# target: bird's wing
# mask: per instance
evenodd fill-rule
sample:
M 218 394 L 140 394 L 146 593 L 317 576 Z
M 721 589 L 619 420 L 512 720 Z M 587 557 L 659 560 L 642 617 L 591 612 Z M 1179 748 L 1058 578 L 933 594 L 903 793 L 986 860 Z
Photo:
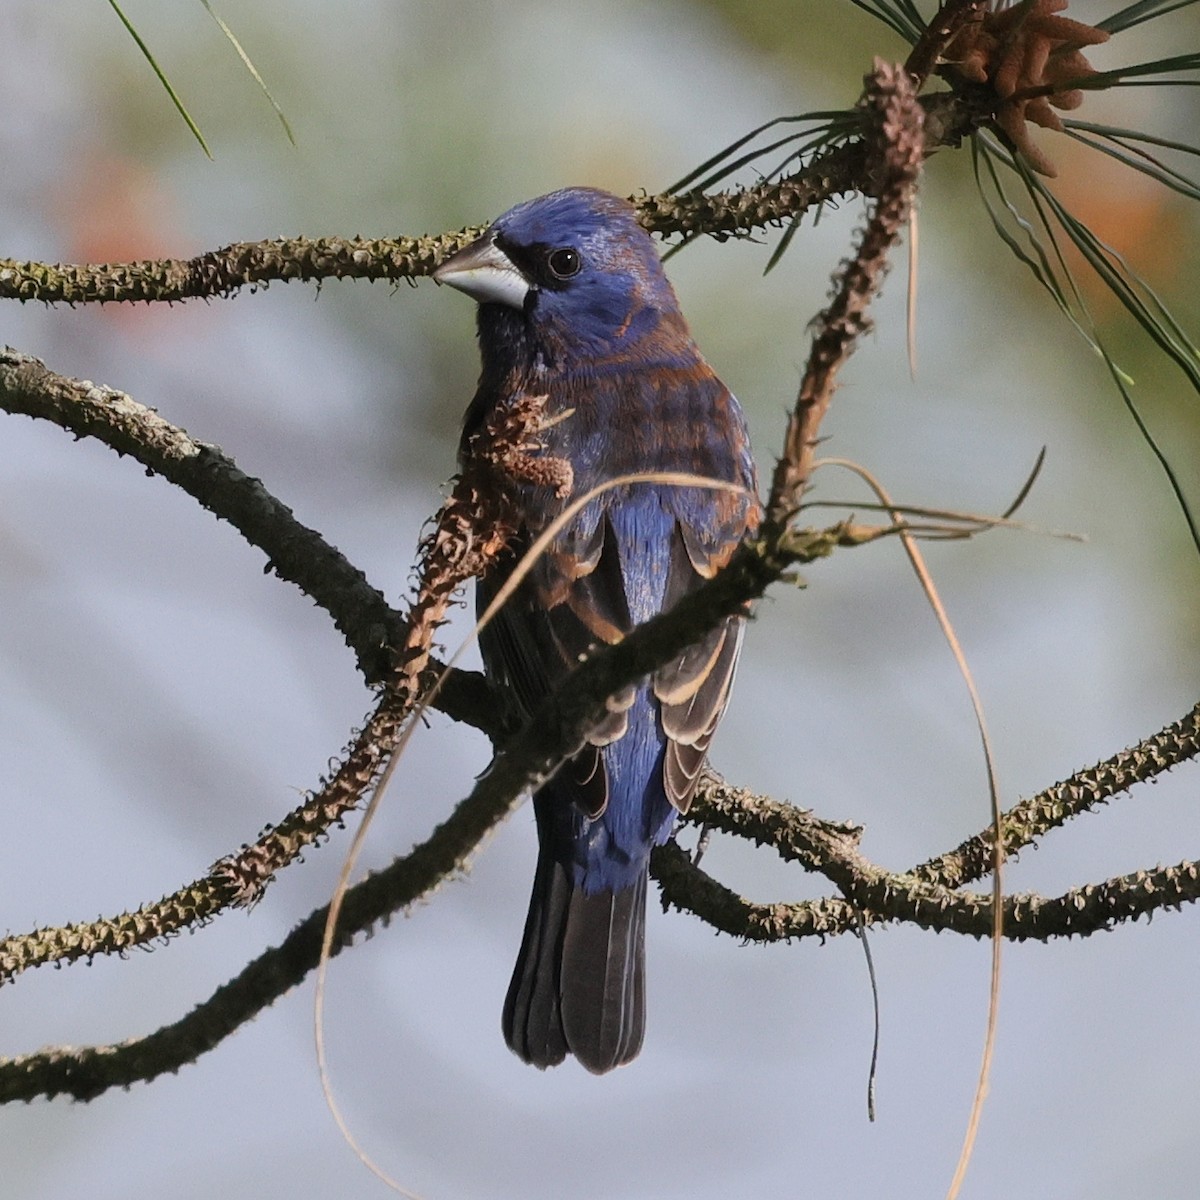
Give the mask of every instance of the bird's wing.
M 589 532 L 586 555 L 572 556 L 559 549 L 548 553 L 482 637 L 490 666 L 502 674 L 524 715 L 532 711 L 552 687 L 596 646 L 617 641 L 634 626 L 631 607 L 639 620 L 654 615 L 641 603 L 630 604 L 630 591 L 639 591 L 647 576 L 660 578 L 654 611 L 667 609 L 717 571 L 737 543 L 741 528 L 721 546 L 706 550 L 688 527 L 653 500 L 664 535 L 653 548 L 643 541 L 639 548 L 654 561 L 633 557 L 629 538 L 619 536 L 610 514 L 603 515 Z M 741 642 L 743 618 L 731 616 L 652 676 L 653 693 L 661 704 L 661 723 L 667 742 L 663 770 L 664 793 L 679 812 L 688 808 L 711 739 L 728 700 Z M 608 787 L 601 749 L 624 736 L 637 688 L 631 685 L 608 701 L 608 712 L 556 777 L 587 816 L 598 817 L 607 805 Z M 492 584 L 481 594 L 484 605 L 496 589 Z
M 738 614 L 724 620 L 675 659 L 661 667 L 653 676 L 653 690 L 661 705 L 661 720 L 667 743 L 664 765 L 664 786 L 668 800 L 681 812 L 687 812 L 711 740 L 729 699 L 742 640 L 744 617 Z M 695 527 L 680 520 L 675 527 L 664 605 L 668 610 L 710 577 L 728 560 L 746 527 L 749 503 L 740 507 L 740 520 L 731 523 L 720 539 L 697 538 Z
M 603 517 L 585 532 L 578 519 L 540 560 L 481 635 L 481 646 L 490 672 L 499 678 L 516 704 L 519 715 L 526 718 L 594 646 L 619 640 L 631 626 L 614 540 Z M 623 734 L 626 724 L 625 713 L 636 691 L 631 687 L 609 701 L 610 714 L 597 725 L 558 772 L 556 781 L 588 817 L 599 817 L 608 803 L 608 786 L 600 749 Z M 479 608 L 486 607 L 527 548 L 531 538 L 526 534 L 514 543 L 503 562 L 479 584 Z M 563 548 L 569 541 L 575 553 Z

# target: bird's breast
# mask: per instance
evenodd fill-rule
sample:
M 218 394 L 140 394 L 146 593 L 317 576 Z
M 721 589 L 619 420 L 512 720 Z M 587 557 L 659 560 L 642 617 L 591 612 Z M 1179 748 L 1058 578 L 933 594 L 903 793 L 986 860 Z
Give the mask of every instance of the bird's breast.
M 577 487 L 586 481 L 639 472 L 682 472 L 733 481 L 740 477 L 740 447 L 744 439 L 743 421 L 732 397 L 703 361 L 680 366 L 672 363 L 606 364 L 608 368 L 546 379 L 548 422 L 543 451 L 566 458 L 575 468 Z

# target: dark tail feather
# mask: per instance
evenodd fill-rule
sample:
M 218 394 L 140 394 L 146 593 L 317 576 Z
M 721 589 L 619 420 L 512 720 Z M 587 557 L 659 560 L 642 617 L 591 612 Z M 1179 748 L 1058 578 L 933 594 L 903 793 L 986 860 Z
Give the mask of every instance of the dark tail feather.
M 561 947 L 572 889 L 564 867 L 539 851 L 538 864 L 521 947 L 504 1005 L 502 1025 L 507 1045 L 524 1061 L 542 1068 L 559 1064 L 568 1052 L 560 1012 L 558 983 L 560 971 Z
M 634 1058 L 640 1049 L 644 1030 L 644 936 L 647 881 L 644 873 L 636 885 L 617 893 L 602 892 L 588 895 L 573 887 L 564 866 L 545 855 L 540 855 L 524 937 L 504 1007 L 503 1028 L 507 1044 L 523 1060 L 541 1068 L 559 1064 L 569 1051 L 592 1073 L 604 1073 Z
M 600 1074 L 633 1059 L 641 1048 L 644 1029 L 644 934 L 647 879 L 644 872 L 636 885 L 618 892 L 587 895 L 578 890 L 572 893 L 562 951 L 560 986 L 562 1023 L 569 1048 L 589 1071 Z

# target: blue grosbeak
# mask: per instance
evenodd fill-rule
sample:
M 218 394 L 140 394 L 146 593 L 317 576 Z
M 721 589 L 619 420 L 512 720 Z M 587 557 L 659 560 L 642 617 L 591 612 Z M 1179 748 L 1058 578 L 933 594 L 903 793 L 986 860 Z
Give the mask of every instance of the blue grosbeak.
M 487 672 L 523 717 L 593 648 L 620 638 L 713 575 L 759 518 L 754 471 L 742 410 L 699 353 L 653 245 L 629 203 L 602 191 L 571 187 L 520 205 L 498 218 L 482 237 L 441 264 L 434 277 L 477 299 L 482 374 L 465 422 L 461 454 L 466 462 L 475 433 L 524 399 L 546 397 L 536 454 L 563 459 L 570 468 L 570 489 L 515 477 L 504 485 L 522 528 L 503 558 L 479 583 L 478 604 L 486 607 L 526 547 L 577 497 L 607 480 L 633 472 L 687 472 L 736 486 L 721 490 L 647 482 L 621 485 L 594 498 L 567 523 L 480 639 Z M 644 929 L 649 853 L 669 837 L 676 813 L 686 811 L 733 679 L 744 620 L 735 615 L 650 677 L 609 700 L 608 713 L 581 747 L 533 797 L 540 850 L 523 941 L 503 1011 L 507 1045 L 525 1061 L 544 1068 L 572 1053 L 591 1072 L 602 1073 L 632 1059 L 641 1047 L 644 1025 Z

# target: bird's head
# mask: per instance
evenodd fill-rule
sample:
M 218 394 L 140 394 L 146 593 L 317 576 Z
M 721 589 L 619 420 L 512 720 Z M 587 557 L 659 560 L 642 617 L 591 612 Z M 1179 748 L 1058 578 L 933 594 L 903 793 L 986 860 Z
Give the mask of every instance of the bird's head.
M 486 332 L 493 321 L 508 326 L 518 319 L 540 347 L 554 356 L 581 354 L 605 356 L 621 353 L 658 334 L 682 328 L 677 302 L 664 273 L 656 250 L 630 203 L 601 190 L 570 187 L 518 205 L 497 219 L 478 240 L 451 256 L 434 271 L 434 279 L 465 292 L 481 304 L 481 330 Z

